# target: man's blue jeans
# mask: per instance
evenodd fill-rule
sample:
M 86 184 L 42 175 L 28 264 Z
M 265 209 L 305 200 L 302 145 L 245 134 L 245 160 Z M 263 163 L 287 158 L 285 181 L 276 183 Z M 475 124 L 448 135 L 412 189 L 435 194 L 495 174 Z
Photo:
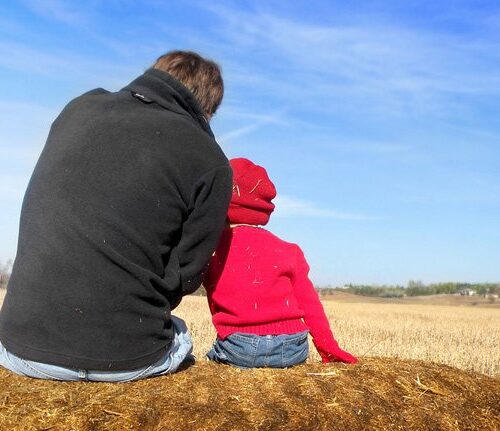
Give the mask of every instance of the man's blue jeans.
M 190 334 L 184 321 L 172 315 L 172 319 L 174 330 L 174 338 L 169 349 L 165 351 L 165 354 L 155 363 L 135 370 L 119 371 L 94 371 L 90 370 L 69 368 L 26 360 L 19 357 L 7 351 L 4 346 L 0 343 L 0 365 L 8 369 L 17 374 L 35 378 L 70 381 L 126 382 L 175 372 L 184 360 L 192 358 L 191 354 L 193 346 Z
M 269 335 L 261 336 L 252 334 L 240 333 L 233 333 L 223 340 L 218 337 L 212 348 L 207 354 L 208 359 L 219 362 L 236 366 L 242 368 L 255 368 L 259 367 L 282 368 L 290 367 L 304 362 L 308 356 L 308 331 L 290 335 Z

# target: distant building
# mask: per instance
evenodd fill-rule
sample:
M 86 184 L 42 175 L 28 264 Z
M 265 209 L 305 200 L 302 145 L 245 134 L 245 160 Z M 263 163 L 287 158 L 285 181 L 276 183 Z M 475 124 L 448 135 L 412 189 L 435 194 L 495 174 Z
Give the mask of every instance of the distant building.
M 460 295 L 465 296 L 475 296 L 477 294 L 475 290 L 471 289 L 463 289 L 459 291 Z

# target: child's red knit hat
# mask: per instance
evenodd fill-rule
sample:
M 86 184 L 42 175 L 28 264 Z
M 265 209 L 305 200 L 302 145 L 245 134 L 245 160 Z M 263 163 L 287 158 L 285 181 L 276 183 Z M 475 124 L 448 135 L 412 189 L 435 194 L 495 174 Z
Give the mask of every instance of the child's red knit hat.
M 271 201 L 276 195 L 276 190 L 265 169 L 245 158 L 237 158 L 229 160 L 233 171 L 233 184 L 232 197 L 228 211 L 228 219 L 231 224 L 240 224 L 263 225 L 267 224 L 275 206 Z

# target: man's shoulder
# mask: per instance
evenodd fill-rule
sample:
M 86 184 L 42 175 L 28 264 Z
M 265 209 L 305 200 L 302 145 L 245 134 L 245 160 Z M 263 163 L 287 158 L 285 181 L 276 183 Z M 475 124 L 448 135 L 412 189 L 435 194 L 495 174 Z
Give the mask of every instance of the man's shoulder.
M 96 88 L 91 90 L 90 90 L 83 93 L 75 97 L 69 101 L 66 105 L 63 110 L 63 112 L 76 107 L 82 103 L 88 100 L 93 96 L 97 96 L 106 94 L 110 94 L 110 92 L 102 88 Z
M 90 100 L 95 100 L 95 96 L 109 95 L 114 94 L 109 91 L 102 88 L 96 88 L 85 92 L 71 100 L 68 104 L 67 107 L 77 104 L 80 102 L 82 102 Z
M 93 96 L 97 95 L 106 94 L 110 94 L 111 92 L 102 88 L 99 87 L 88 91 L 84 93 L 80 96 L 79 97 Z

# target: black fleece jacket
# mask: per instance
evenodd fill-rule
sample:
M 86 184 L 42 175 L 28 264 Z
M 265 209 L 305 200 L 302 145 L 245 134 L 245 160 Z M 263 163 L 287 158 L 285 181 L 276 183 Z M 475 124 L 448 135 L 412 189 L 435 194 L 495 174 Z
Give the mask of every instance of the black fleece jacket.
M 222 230 L 231 193 L 231 169 L 225 156 L 216 142 L 197 102 L 191 92 L 170 75 L 150 68 L 125 88 L 114 93 L 98 88 L 71 101 L 54 122 L 26 192 L 21 215 L 18 251 L 4 304 L 0 314 L 0 340 L 9 351 L 26 359 L 69 367 L 97 370 L 121 370 L 137 368 L 157 361 L 172 341 L 171 310 L 178 305 L 183 295 L 191 293 L 199 287 L 203 269 L 216 246 Z

